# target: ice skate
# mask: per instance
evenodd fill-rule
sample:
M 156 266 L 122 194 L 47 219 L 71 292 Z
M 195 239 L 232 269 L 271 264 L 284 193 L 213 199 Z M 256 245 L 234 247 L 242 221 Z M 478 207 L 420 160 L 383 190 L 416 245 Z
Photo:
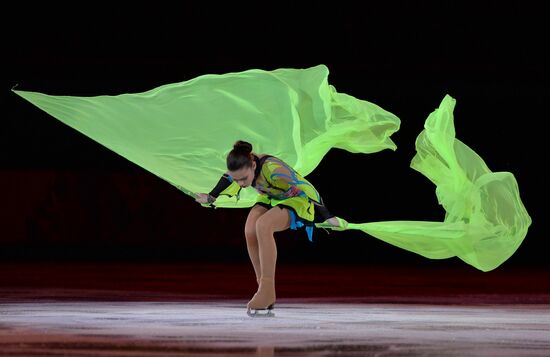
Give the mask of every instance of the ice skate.
M 275 317 L 275 315 L 273 311 L 274 309 L 274 304 L 270 304 L 267 308 L 263 309 L 253 309 L 249 307 L 247 310 L 247 315 L 251 317 Z
M 247 305 L 247 314 L 251 317 L 273 317 L 274 315 L 273 311 L 276 298 L 275 293 L 274 282 L 274 278 L 261 278 L 260 281 L 259 287 L 257 292 L 249 302 Z

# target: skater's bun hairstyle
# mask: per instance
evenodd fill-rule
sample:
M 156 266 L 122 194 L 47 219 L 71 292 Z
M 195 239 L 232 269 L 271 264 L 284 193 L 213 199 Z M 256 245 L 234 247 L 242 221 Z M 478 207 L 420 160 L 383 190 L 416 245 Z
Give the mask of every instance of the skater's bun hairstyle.
M 252 151 L 252 144 L 245 141 L 239 140 L 234 144 L 233 148 L 227 157 L 227 167 L 229 171 L 236 171 L 244 167 L 251 167 L 253 162 Z

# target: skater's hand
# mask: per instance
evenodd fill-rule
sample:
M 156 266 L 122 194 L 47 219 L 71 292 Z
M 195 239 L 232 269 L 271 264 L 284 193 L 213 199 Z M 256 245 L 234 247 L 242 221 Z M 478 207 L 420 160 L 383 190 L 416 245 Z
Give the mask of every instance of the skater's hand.
M 345 220 L 341 218 L 337 217 L 333 217 L 331 218 L 326 220 L 322 223 L 316 223 L 315 226 L 319 228 L 324 228 L 324 229 L 328 228 L 333 230 L 340 231 L 346 230 L 348 227 L 348 222 Z
M 198 193 L 197 192 L 195 201 L 201 204 L 205 204 L 212 203 L 215 199 L 211 196 L 208 194 L 202 193 Z

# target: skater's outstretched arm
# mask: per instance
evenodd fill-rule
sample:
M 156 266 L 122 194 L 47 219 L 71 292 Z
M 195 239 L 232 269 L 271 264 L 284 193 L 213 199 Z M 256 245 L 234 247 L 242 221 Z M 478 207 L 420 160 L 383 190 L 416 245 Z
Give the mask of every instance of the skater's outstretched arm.
M 214 202 L 217 198 L 221 192 L 223 192 L 226 188 L 230 186 L 233 181 L 232 177 L 228 173 L 224 173 L 220 179 L 217 184 L 210 193 L 197 193 L 195 201 L 202 204 L 210 204 Z

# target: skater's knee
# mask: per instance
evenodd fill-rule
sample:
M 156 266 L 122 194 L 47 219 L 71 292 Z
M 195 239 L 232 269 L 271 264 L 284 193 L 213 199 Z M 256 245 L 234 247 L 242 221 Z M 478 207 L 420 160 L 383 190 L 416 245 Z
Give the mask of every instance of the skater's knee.
M 262 206 L 256 205 L 251 210 L 247 218 L 245 225 L 245 236 L 247 240 L 254 241 L 257 239 L 256 227 L 258 219 L 260 219 L 263 214 L 267 212 L 266 208 Z
M 259 238 L 266 234 L 272 234 L 276 232 L 282 231 L 289 228 L 290 220 L 289 212 L 287 208 L 277 207 L 273 208 L 265 214 L 258 218 L 255 225 L 257 237 Z
M 272 221 L 267 217 L 261 217 L 256 221 L 255 228 L 255 232 L 258 237 L 265 234 L 270 234 L 274 232 L 274 226 Z
M 256 227 L 256 222 L 253 223 L 255 224 L 246 224 L 245 227 L 245 236 L 247 241 L 252 241 L 252 242 L 257 240 Z

